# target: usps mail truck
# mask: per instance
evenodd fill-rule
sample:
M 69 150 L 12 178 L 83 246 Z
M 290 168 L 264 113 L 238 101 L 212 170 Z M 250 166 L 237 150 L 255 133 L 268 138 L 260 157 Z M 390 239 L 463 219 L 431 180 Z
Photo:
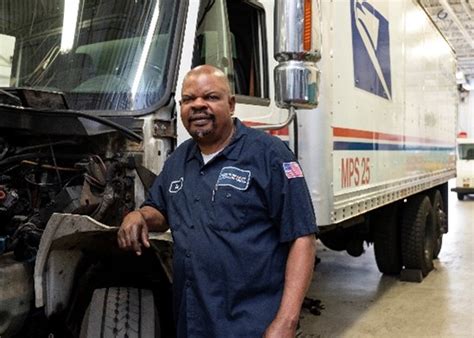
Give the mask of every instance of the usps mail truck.
M 192 67 L 202 64 L 213 64 L 226 72 L 237 100 L 235 115 L 251 127 L 263 129 L 284 140 L 299 158 L 315 207 L 321 242 L 332 250 L 345 250 L 354 257 L 363 253 L 367 243 L 374 244 L 376 262 L 382 273 L 400 275 L 405 279 L 420 280 L 429 273 L 441 249 L 443 235 L 447 232 L 447 181 L 455 176 L 455 125 L 457 101 L 454 52 L 416 0 L 333 0 L 160 0 L 140 1 L 118 0 L 3 0 L 0 6 L 1 75 L 0 120 L 0 336 L 6 337 L 42 321 L 30 319 L 25 326 L 26 315 L 49 318 L 54 325 L 47 327 L 58 336 L 113 336 L 121 329 L 130 337 L 151 337 L 171 335 L 172 235 L 151 233 L 152 248 L 139 258 L 117 249 L 116 232 L 123 216 L 143 202 L 146 190 L 172 150 L 189 137 L 179 120 L 179 95 L 184 76 Z
M 474 139 L 465 137 L 461 137 L 457 139 L 457 144 L 456 187 L 451 189 L 453 191 L 457 193 L 458 200 L 463 201 L 468 194 L 474 194 Z

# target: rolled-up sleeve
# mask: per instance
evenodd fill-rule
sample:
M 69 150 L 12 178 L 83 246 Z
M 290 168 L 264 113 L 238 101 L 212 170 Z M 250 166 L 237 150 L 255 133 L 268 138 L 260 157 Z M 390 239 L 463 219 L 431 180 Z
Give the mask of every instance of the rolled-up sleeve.
M 166 187 L 164 170 L 156 177 L 152 186 L 149 190 L 146 198 L 144 202 L 141 207 L 145 206 L 149 206 L 153 207 L 159 211 L 163 214 L 166 219 L 167 217 L 167 205 L 165 191 L 166 193 L 165 187 Z
M 313 206 L 305 178 L 301 168 L 294 155 L 286 146 L 284 143 L 278 140 L 274 142 L 273 146 L 268 153 L 271 170 L 271 178 L 269 186 L 267 190 L 267 198 L 270 216 L 275 224 L 279 226 L 280 242 L 287 242 L 292 241 L 300 237 L 319 232 L 317 225 Z

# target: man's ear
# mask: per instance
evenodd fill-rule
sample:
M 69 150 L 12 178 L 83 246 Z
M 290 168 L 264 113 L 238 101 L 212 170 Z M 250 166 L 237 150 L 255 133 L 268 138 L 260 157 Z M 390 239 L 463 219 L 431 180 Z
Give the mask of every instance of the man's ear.
M 229 98 L 228 103 L 229 101 L 229 107 L 231 114 L 232 115 L 233 115 L 235 108 L 235 97 L 234 95 L 230 95 Z

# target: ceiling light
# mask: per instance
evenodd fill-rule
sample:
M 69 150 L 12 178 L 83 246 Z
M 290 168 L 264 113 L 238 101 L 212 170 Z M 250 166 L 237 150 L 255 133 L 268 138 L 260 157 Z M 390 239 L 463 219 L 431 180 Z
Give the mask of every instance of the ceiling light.
M 63 54 L 71 50 L 74 44 L 74 40 L 76 32 L 79 4 L 80 0 L 64 0 L 64 11 L 62 33 L 60 50 Z

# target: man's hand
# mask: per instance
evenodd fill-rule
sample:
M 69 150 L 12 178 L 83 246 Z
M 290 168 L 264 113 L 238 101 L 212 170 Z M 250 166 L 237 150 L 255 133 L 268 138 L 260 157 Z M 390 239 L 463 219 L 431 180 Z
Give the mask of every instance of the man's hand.
M 134 251 L 137 255 L 141 255 L 143 246 L 147 248 L 150 247 L 148 236 L 148 231 L 156 231 L 163 232 L 169 229 L 165 218 L 161 212 L 150 206 L 145 206 L 136 211 L 133 211 L 126 215 L 123 220 L 117 235 L 117 239 L 119 247 L 125 250 Z
M 286 265 L 285 282 L 282 298 L 279 309 L 275 318 L 265 331 L 264 338 L 277 337 L 289 337 L 294 338 L 296 334 L 296 330 L 302 303 L 311 281 L 313 271 L 316 252 L 316 240 L 313 234 L 297 238 L 291 245 Z
M 293 338 L 296 336 L 296 332 L 297 324 L 290 321 L 286 321 L 282 319 L 275 318 L 272 322 L 268 327 L 264 333 L 263 338 Z
M 147 223 L 144 217 L 140 211 L 133 211 L 126 215 L 122 223 L 118 232 L 117 237 L 118 244 L 120 248 L 125 250 L 134 251 L 137 255 L 141 255 L 142 251 L 142 246 L 151 247 L 148 238 L 148 230 Z

